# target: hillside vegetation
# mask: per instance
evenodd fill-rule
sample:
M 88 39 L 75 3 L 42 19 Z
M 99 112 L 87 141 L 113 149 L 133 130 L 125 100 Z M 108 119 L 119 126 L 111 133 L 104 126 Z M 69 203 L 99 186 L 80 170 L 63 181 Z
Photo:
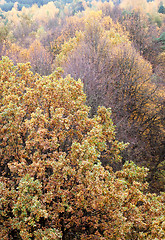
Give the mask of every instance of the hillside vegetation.
M 23 240 L 78 239 L 86 240 L 91 239 L 108 239 L 138 240 L 165 239 L 165 233 L 165 125 L 165 27 L 164 2 L 140 0 L 134 2 L 126 0 L 116 1 L 23 1 L 0 1 L 0 158 L 0 230 L 0 239 L 6 240 L 13 239 Z

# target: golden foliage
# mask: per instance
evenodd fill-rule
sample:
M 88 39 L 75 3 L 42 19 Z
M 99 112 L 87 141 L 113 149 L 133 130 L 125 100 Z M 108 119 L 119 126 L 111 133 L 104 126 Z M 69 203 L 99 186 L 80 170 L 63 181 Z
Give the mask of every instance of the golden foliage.
M 0 63 L 0 155 L 1 179 L 0 188 L 1 199 L 0 204 L 0 222 L 1 230 L 0 235 L 1 239 L 8 239 L 12 237 L 25 240 L 36 239 L 58 239 L 62 237 L 66 239 L 91 239 L 161 239 L 165 238 L 164 219 L 164 195 L 157 196 L 143 192 L 147 185 L 144 181 L 147 173 L 147 169 L 138 167 L 133 163 L 126 163 L 121 171 L 114 173 L 111 168 L 104 169 L 99 159 L 106 153 L 111 161 L 121 161 L 120 152 L 126 145 L 116 140 L 110 109 L 99 107 L 97 115 L 93 118 L 88 118 L 89 108 L 85 104 L 86 99 L 81 81 L 76 81 L 69 76 L 63 79 L 58 70 L 45 78 L 31 72 L 29 63 L 15 65 L 5 56 Z

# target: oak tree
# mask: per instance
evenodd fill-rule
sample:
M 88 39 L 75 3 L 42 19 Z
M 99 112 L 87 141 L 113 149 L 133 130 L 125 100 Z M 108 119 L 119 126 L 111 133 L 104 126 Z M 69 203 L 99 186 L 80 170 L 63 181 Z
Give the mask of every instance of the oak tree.
M 0 94 L 1 98 L 0 105 L 0 195 L 0 222 L 1 230 L 0 235 L 1 239 L 21 239 L 25 240 L 36 239 L 117 239 L 163 239 L 165 235 L 164 194 L 145 194 L 146 185 L 145 178 L 148 170 L 137 166 L 132 162 L 126 163 L 121 171 L 114 172 L 110 167 L 104 168 L 101 163 L 102 157 L 110 161 L 121 161 L 120 151 L 127 146 L 115 138 L 115 128 L 111 119 L 111 110 L 104 107 L 99 107 L 96 117 L 88 118 L 89 108 L 85 103 L 86 99 L 81 81 L 76 81 L 69 76 L 64 79 L 60 76 L 60 68 L 48 76 L 42 77 L 38 74 L 33 74 L 28 63 L 15 65 L 5 56 L 0 63 Z

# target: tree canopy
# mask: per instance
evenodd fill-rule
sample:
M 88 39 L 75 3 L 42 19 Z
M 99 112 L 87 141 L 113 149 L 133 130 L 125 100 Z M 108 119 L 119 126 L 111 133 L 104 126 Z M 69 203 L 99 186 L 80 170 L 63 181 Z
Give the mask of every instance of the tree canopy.
M 101 163 L 105 158 L 110 162 L 121 161 L 120 151 L 128 145 L 116 140 L 115 133 L 115 128 L 111 119 L 111 110 L 104 107 L 99 107 L 96 115 L 92 118 L 88 118 L 89 108 L 85 103 L 86 99 L 81 81 L 76 81 L 68 75 L 65 79 L 62 78 L 60 68 L 48 76 L 42 77 L 38 74 L 33 74 L 28 63 L 15 65 L 5 56 L 0 63 L 0 94 L 1 98 L 0 107 L 0 165 L 1 171 L 0 182 L 0 222 L 1 230 L 0 235 L 1 239 L 21 239 L 25 240 L 36 239 L 136 239 L 163 239 L 165 235 L 165 216 L 164 193 L 158 195 L 144 192 L 147 187 L 145 180 L 148 170 L 137 166 L 132 162 L 126 162 L 121 171 L 114 172 L 110 167 L 104 168 Z
M 53 1 L 45 0 L 41 1 L 33 0 L 0 0 L 0 240 L 51 240 L 55 239 L 70 240 L 98 239 L 107 240 L 140 240 L 165 239 L 165 106 L 165 36 L 164 27 L 165 20 L 163 0 L 113 0 L 107 1 L 65 0 Z

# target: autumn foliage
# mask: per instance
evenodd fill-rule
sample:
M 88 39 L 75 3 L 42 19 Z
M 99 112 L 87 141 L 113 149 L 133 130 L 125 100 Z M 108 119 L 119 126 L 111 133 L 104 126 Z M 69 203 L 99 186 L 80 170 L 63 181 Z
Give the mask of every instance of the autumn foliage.
M 164 191 L 165 182 L 164 173 L 164 130 L 164 90 L 163 65 L 163 53 L 161 53 L 157 59 L 159 63 L 156 70 L 154 66 L 148 61 L 143 56 L 144 51 L 139 51 L 136 45 L 130 37 L 134 35 L 130 31 L 126 31 L 124 26 L 118 22 L 116 22 L 109 16 L 105 16 L 102 11 L 91 11 L 86 12 L 79 23 L 80 27 L 80 31 L 75 31 L 75 35 L 64 41 L 59 52 L 56 56 L 52 68 L 61 66 L 64 70 L 64 76 L 69 74 L 76 79 L 81 78 L 84 84 L 84 90 L 87 96 L 87 104 L 92 107 L 90 112 L 91 116 L 95 115 L 97 111 L 97 106 L 102 105 L 112 108 L 112 118 L 117 128 L 117 139 L 130 143 L 126 151 L 122 153 L 123 157 L 123 162 L 132 160 L 138 164 L 149 168 L 150 172 L 148 177 L 152 191 Z M 142 43 L 146 46 L 145 37 L 140 37 Z M 141 35 L 144 31 L 141 26 Z M 134 20 L 137 25 L 139 26 L 138 22 Z M 136 40 L 139 38 L 134 36 Z M 115 169 L 119 169 L 116 165 Z M 135 31 L 136 35 L 139 32 Z M 132 26 L 131 22 L 128 23 Z
M 160 0 L 112 0 L 108 1 L 64 0 L 53 1 L 45 0 L 41 1 L 35 0 L 0 0 L 0 239 L 5 240 L 75 240 L 99 239 L 104 240 L 160 240 L 165 239 L 165 91 L 165 27 L 164 2 Z
M 158 196 L 156 194 L 146 193 L 147 185 L 145 179 L 148 170 L 137 166 L 132 162 L 126 162 L 121 171 L 114 172 L 110 167 L 104 168 L 101 162 L 105 159 L 110 162 L 121 161 L 120 152 L 128 145 L 116 140 L 115 133 L 115 128 L 111 119 L 111 110 L 104 107 L 99 107 L 96 115 L 92 118 L 88 118 L 89 108 L 85 103 L 86 97 L 83 91 L 83 85 L 80 80 L 76 81 L 68 75 L 64 80 L 61 76 L 61 68 L 58 69 L 48 76 L 42 77 L 38 74 L 33 74 L 29 63 L 15 65 L 5 56 L 0 63 L 0 168 L 1 172 L 0 177 L 0 225 L 1 229 L 0 238 L 4 240 L 13 239 L 21 239 L 25 240 L 36 239 L 106 239 L 165 239 L 165 197 L 163 193 Z

